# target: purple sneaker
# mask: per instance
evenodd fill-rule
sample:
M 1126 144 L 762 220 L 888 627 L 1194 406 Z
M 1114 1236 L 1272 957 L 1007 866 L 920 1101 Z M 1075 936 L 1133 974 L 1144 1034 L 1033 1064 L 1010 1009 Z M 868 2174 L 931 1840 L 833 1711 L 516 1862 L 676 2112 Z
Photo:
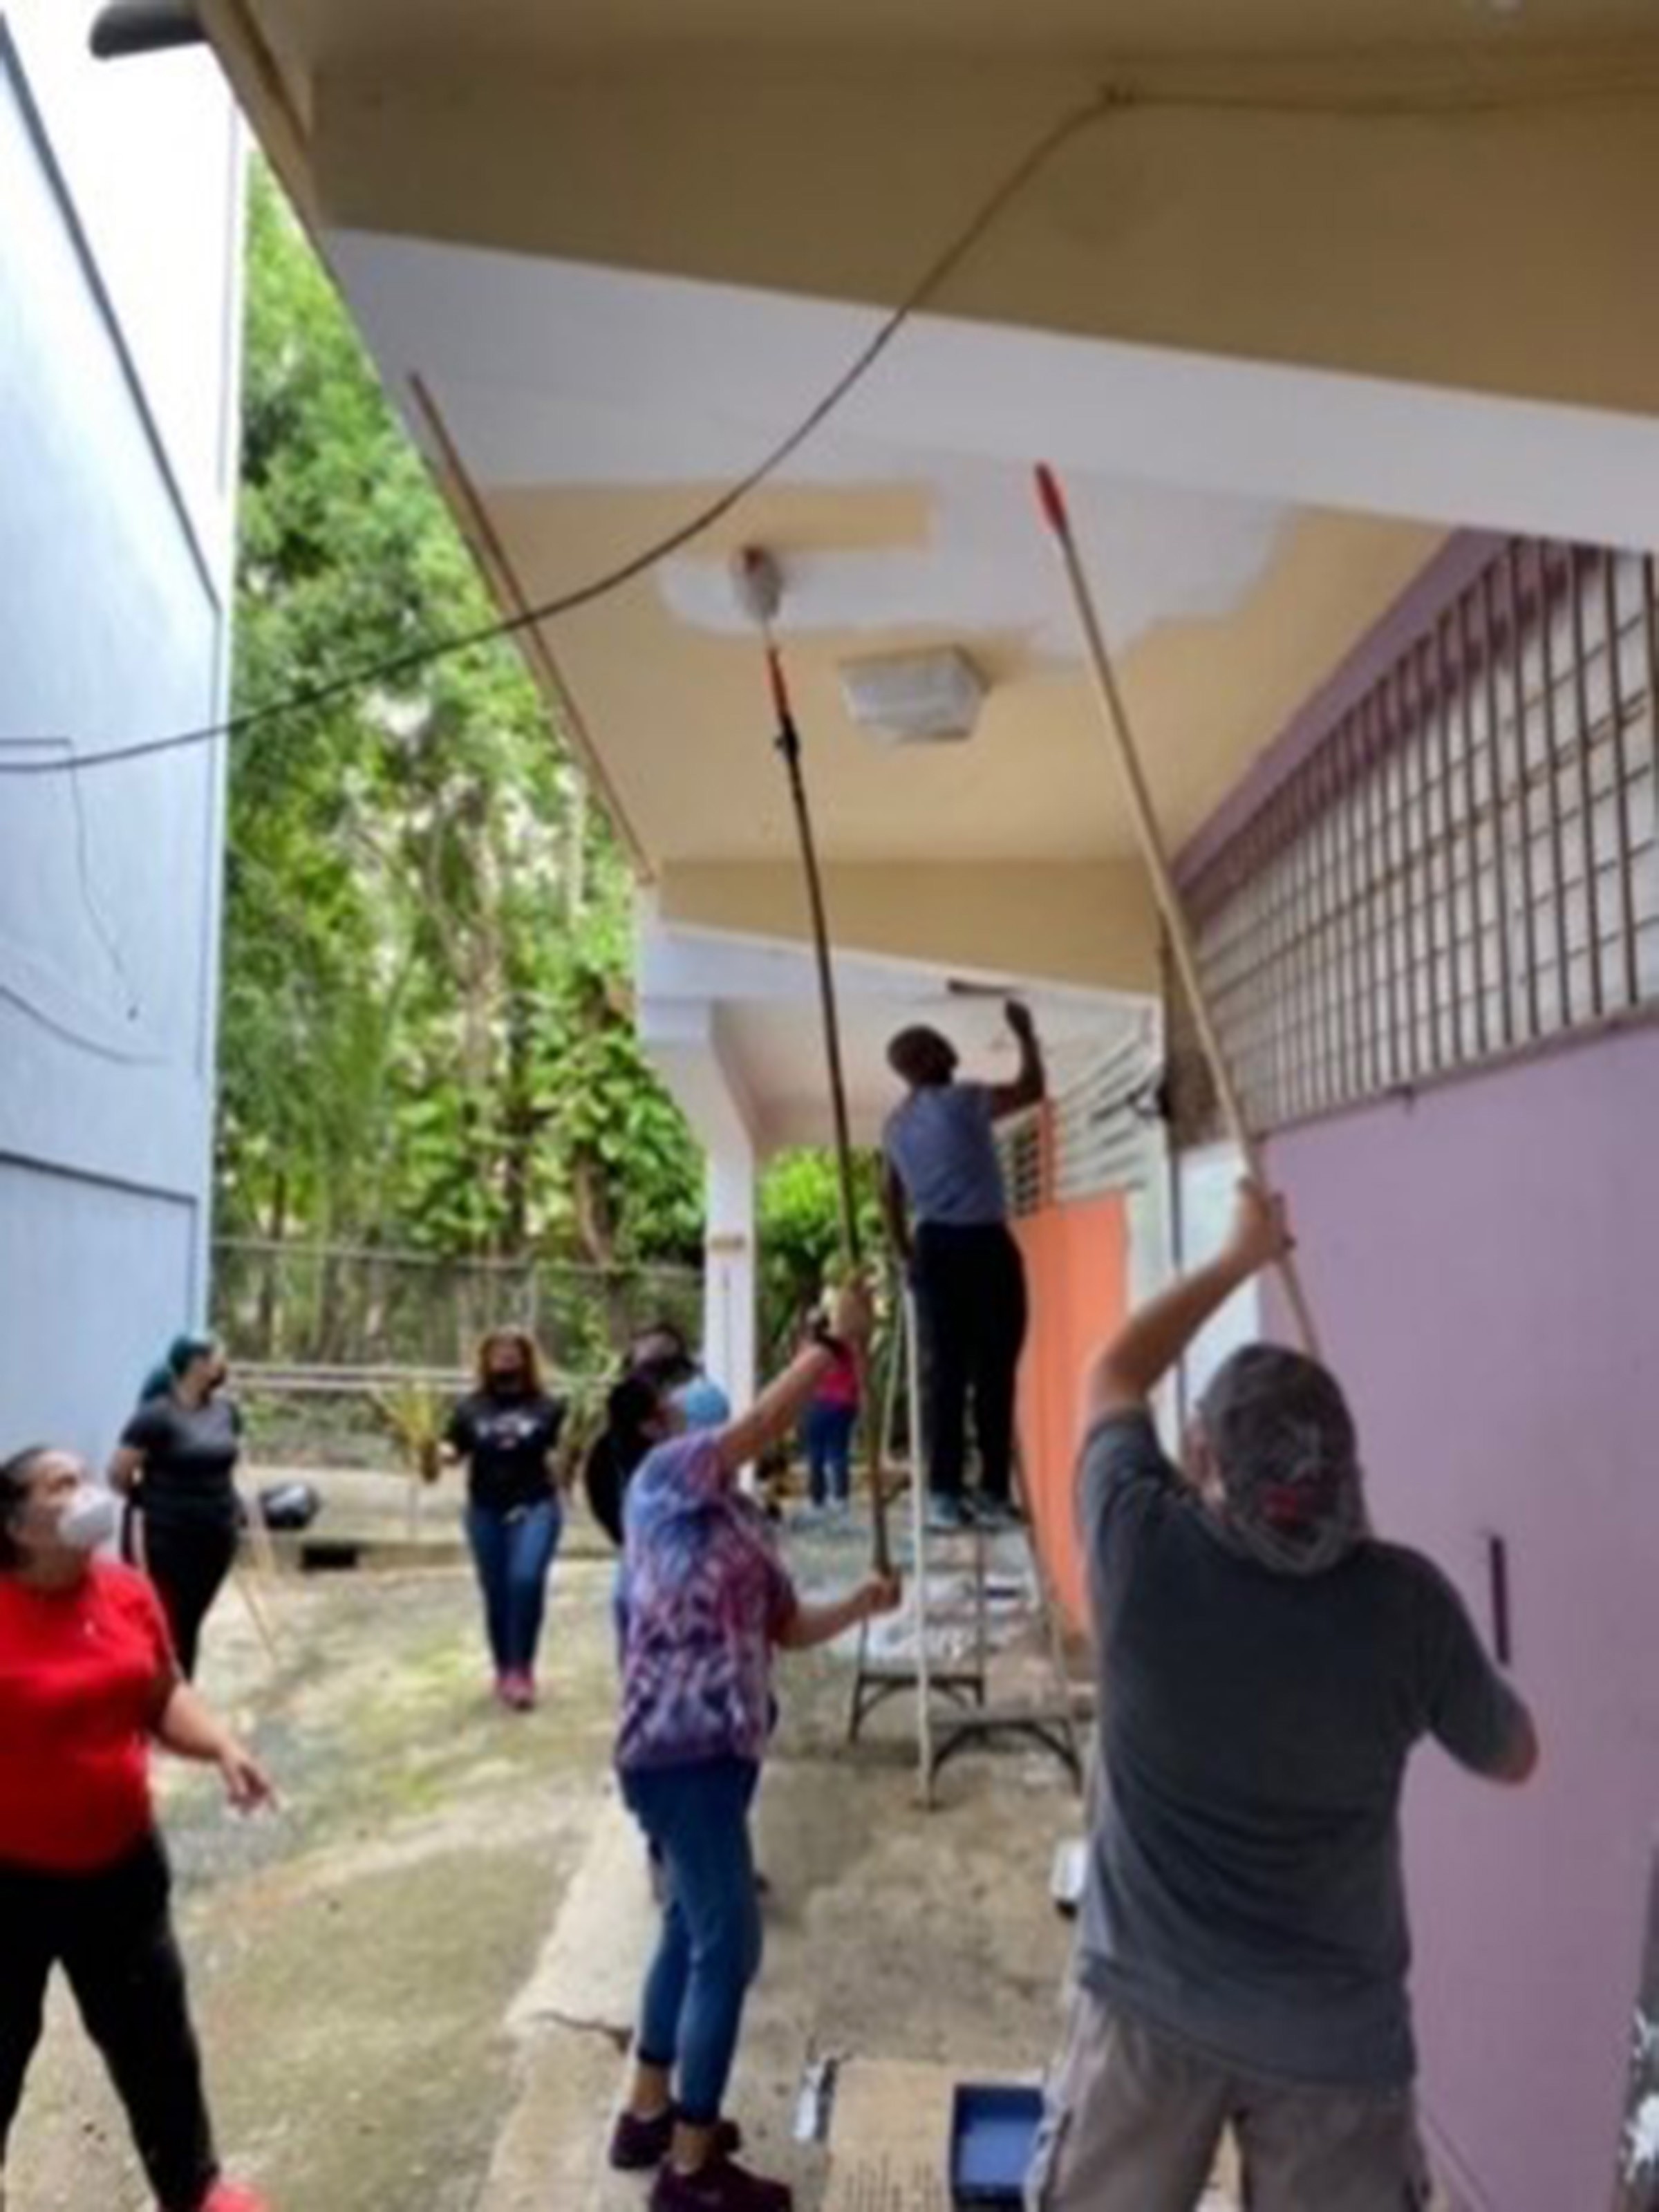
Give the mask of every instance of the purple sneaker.
M 793 2212 L 793 2191 L 785 2185 L 757 2176 L 718 2153 L 694 2174 L 685 2175 L 669 2164 L 661 2166 L 648 2200 L 649 2212 Z
M 671 2106 L 652 2118 L 643 2118 L 625 2111 L 619 2113 L 614 2124 L 609 2152 L 609 2163 L 614 2170 L 641 2172 L 660 2166 L 669 2155 L 678 2114 Z M 732 2156 L 743 2146 L 741 2131 L 735 2123 L 723 2119 L 715 2124 L 714 2148 L 715 2159 Z

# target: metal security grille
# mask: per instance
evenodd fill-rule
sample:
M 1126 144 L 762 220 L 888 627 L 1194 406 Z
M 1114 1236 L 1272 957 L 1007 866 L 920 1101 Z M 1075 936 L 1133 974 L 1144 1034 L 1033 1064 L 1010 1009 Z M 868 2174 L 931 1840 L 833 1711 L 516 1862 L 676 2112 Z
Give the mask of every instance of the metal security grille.
M 1441 609 L 1189 887 L 1206 979 L 1252 1125 L 1265 1129 L 1425 1082 L 1659 1001 L 1659 601 L 1653 557 L 1514 539 Z
M 1145 1030 L 1057 1074 L 1046 1108 L 1019 1117 L 999 1134 L 1012 1212 L 1026 1217 L 1051 1206 L 1079 1202 L 1103 1194 L 1139 1188 L 1156 1174 L 1164 1154 L 1157 1095 L 1161 1070 L 1153 1022 Z
M 1023 1114 L 998 1132 L 998 1146 L 1002 1162 L 1010 1212 L 1017 1218 L 1029 1218 L 1041 1211 L 1048 1202 L 1048 1180 L 1044 1121 L 1041 1109 Z

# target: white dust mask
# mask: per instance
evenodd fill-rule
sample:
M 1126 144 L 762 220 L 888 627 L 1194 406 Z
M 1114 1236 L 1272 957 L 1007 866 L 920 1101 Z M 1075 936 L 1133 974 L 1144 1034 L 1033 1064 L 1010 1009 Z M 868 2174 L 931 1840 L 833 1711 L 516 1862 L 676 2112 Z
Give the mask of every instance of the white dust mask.
M 68 1548 L 90 1555 L 113 1540 L 118 1529 L 119 1516 L 116 1500 L 110 1492 L 86 1481 L 79 1485 L 58 1519 L 58 1540 Z

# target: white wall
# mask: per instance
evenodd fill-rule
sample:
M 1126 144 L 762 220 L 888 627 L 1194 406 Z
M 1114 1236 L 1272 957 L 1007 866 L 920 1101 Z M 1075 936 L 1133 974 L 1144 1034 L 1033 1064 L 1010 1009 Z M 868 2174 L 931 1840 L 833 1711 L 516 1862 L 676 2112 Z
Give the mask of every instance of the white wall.
M 1221 1142 L 1176 1155 L 1174 1163 L 1173 1242 L 1176 1267 L 1183 1274 L 1208 1263 L 1221 1252 L 1231 1226 L 1243 1161 L 1231 1144 Z M 1260 1286 L 1253 1281 L 1235 1292 L 1191 1345 L 1180 1368 L 1171 1413 L 1182 1424 L 1217 1370 L 1233 1352 L 1263 1334 Z
M 91 0 L 27 0 L 0 9 L 0 759 L 49 757 L 42 738 L 67 738 L 81 753 L 216 719 L 227 690 L 237 358 L 240 146 L 229 97 L 205 56 L 98 65 L 85 52 Z M 0 781 L 0 1446 L 48 1435 L 102 1454 L 156 1347 L 200 1313 L 204 1299 L 223 805 L 222 749 L 213 745 L 72 777 Z

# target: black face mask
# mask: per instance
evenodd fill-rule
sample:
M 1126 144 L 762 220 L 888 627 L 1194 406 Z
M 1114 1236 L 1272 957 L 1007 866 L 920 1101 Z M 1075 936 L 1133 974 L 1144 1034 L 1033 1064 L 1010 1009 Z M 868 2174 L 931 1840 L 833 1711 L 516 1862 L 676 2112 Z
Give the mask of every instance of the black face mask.
M 513 1398 L 523 1395 L 527 1389 L 527 1376 L 521 1370 L 491 1373 L 488 1379 L 488 1389 L 490 1395 L 496 1398 Z

